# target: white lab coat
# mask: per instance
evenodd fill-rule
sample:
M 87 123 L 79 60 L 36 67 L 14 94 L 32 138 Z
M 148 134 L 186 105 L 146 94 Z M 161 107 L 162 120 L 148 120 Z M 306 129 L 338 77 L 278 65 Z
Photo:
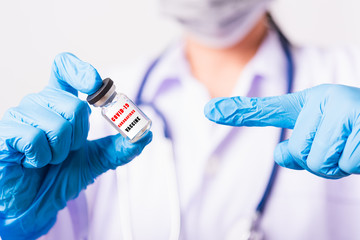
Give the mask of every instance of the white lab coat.
M 213 124 L 203 116 L 203 107 L 210 98 L 205 88 L 191 76 L 180 43 L 167 52 L 151 76 L 144 93 L 144 100 L 153 100 L 167 117 L 174 139 L 174 159 L 168 143 L 164 140 L 162 123 L 150 108 L 142 108 L 153 121 L 153 141 L 140 156 L 127 165 L 102 175 L 66 208 L 59 213 L 56 224 L 43 239 L 79 239 L 87 235 L 89 239 L 125 239 L 131 230 L 134 239 L 153 240 L 169 239 L 170 230 L 177 219 L 177 210 L 176 206 L 180 205 L 181 226 L 180 239 L 193 239 L 200 240 L 225 239 L 242 221 L 251 217 L 267 183 L 273 162 L 273 151 L 279 139 L 280 130 L 275 128 L 234 128 Z M 295 171 L 281 168 L 260 227 L 265 233 L 267 239 L 285 240 L 324 239 L 360 239 L 360 176 L 352 176 L 339 180 L 326 180 L 315 176 L 305 171 Z M 358 86 L 360 79 L 360 52 L 356 50 L 325 50 L 309 47 L 293 48 L 296 71 L 294 91 L 297 91 L 323 83 L 339 83 Z M 286 62 L 276 34 L 270 33 L 255 56 L 241 75 L 232 95 L 266 96 L 283 94 L 286 90 Z M 146 69 L 150 63 L 117 68 L 104 77 L 111 77 L 115 82 L 118 91 L 134 97 Z M 116 132 L 101 118 L 99 109 L 93 109 L 90 137 L 95 138 Z M 174 198 L 178 194 L 180 198 Z

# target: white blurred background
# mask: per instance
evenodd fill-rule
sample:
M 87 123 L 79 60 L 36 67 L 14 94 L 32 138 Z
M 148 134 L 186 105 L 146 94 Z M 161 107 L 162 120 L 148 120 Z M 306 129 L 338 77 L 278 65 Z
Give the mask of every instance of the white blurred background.
M 16 0 L 10 1 L 0 0 L 0 117 L 9 107 L 17 105 L 21 98 L 28 93 L 40 91 L 47 83 L 53 57 L 58 53 L 65 51 L 71 52 L 93 65 L 100 70 L 107 65 L 117 62 L 124 63 L 132 62 L 145 55 L 155 55 L 164 48 L 169 41 L 181 33 L 177 25 L 162 17 L 158 14 L 157 0 Z M 360 45 L 360 0 L 275 0 L 272 11 L 281 26 L 292 41 L 298 44 L 313 44 L 321 46 L 330 46 L 350 44 Z

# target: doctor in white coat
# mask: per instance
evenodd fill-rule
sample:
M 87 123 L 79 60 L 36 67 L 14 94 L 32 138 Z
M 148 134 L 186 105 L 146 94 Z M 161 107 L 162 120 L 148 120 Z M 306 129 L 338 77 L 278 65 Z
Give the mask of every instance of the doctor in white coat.
M 326 175 L 298 162 L 291 163 L 278 156 L 280 164 L 295 169 L 305 168 L 310 171 L 296 171 L 279 167 L 274 175 L 274 151 L 283 132 L 280 128 L 250 128 L 222 126 L 209 121 L 204 115 L 204 107 L 212 98 L 236 96 L 259 97 L 285 95 L 290 87 L 296 92 L 325 83 L 359 86 L 360 77 L 360 52 L 356 50 L 332 49 L 323 50 L 311 47 L 296 47 L 289 44 L 284 49 L 284 38 L 268 21 L 266 14 L 269 0 L 246 1 L 220 1 L 162 0 L 162 11 L 182 23 L 185 30 L 184 37 L 170 46 L 156 61 L 149 61 L 137 65 L 116 67 L 108 72 L 119 92 L 123 92 L 140 103 L 140 107 L 152 120 L 153 140 L 140 156 L 131 162 L 101 175 L 62 210 L 58 212 L 56 222 L 42 239 L 141 239 L 207 239 L 293 239 L 360 239 L 360 177 L 353 175 Z M 117 133 L 103 119 L 98 109 L 94 109 L 91 118 L 90 138 L 94 139 Z M 268 114 L 275 119 L 277 115 L 286 118 L 282 112 Z M 269 176 L 274 176 L 274 181 L 269 184 Z M 325 179 L 345 177 L 338 180 Z M 221 113 L 222 117 L 227 118 L 226 113 Z M 264 208 L 258 212 L 261 203 Z M 290 59 L 286 50 L 291 51 Z M 221 118 L 211 120 L 221 122 Z M 265 190 L 270 187 L 268 196 Z M 237 125 L 222 121 L 229 125 Z M 267 124 L 252 124 L 262 126 Z

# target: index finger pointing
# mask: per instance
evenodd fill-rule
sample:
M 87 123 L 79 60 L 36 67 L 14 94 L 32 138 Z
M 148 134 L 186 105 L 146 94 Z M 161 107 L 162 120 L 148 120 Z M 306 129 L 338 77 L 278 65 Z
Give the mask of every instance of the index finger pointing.
M 71 93 L 77 96 L 77 91 L 87 94 L 92 94 L 100 88 L 102 84 L 102 80 L 96 69 L 90 64 L 82 61 L 74 55 L 70 53 L 61 53 L 56 56 L 53 63 L 52 68 L 49 84 L 51 86 Z
M 242 96 L 227 98 L 217 98 L 213 99 L 206 104 L 204 111 L 206 117 L 213 122 L 225 125 L 236 126 L 270 126 L 293 129 L 295 123 L 305 101 L 306 91 L 305 91 L 279 96 L 259 98 L 255 97 L 256 98 L 242 97 Z

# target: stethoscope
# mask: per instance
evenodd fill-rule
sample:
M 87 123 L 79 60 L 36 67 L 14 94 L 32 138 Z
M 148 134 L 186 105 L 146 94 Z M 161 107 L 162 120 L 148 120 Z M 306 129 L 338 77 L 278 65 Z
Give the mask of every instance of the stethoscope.
M 278 171 L 278 165 L 274 163 L 268 182 L 261 198 L 254 212 L 253 218 L 251 219 L 251 223 L 247 231 L 241 237 L 241 239 L 255 240 L 263 238 L 263 235 L 259 228 L 260 222 L 263 216 L 272 191 L 274 187 Z M 142 100 L 143 93 L 147 83 L 151 75 L 159 64 L 164 54 L 162 54 L 152 62 L 146 71 L 141 82 L 138 92 L 135 99 L 135 104 L 150 107 L 161 120 L 163 124 L 164 136 L 167 139 L 172 143 L 173 141 L 169 124 L 165 116 L 153 102 L 147 102 Z M 291 44 L 274 21 L 270 14 L 267 14 L 269 25 L 275 30 L 277 34 L 286 59 L 286 63 L 287 93 L 291 93 L 292 89 L 294 77 L 294 63 L 291 51 Z M 177 213 L 174 222 L 176 230 L 173 229 L 170 235 L 170 239 L 177 239 L 180 233 L 180 213 Z M 286 130 L 282 128 L 279 140 L 279 142 L 284 141 L 286 136 Z M 172 191 L 171 197 L 177 205 L 178 203 L 178 193 Z M 172 164 L 171 168 L 176 168 Z M 172 179 L 176 184 L 176 179 Z M 176 178 L 176 176 L 172 177 Z

